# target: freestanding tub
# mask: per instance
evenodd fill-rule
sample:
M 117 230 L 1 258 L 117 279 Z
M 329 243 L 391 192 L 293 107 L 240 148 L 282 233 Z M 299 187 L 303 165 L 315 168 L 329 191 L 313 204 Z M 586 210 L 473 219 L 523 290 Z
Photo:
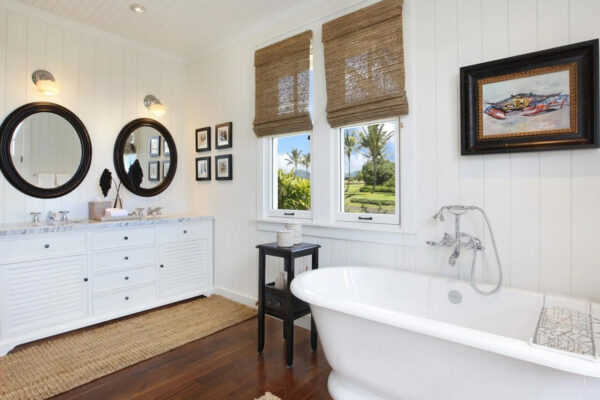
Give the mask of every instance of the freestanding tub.
M 535 331 L 544 296 L 535 292 L 506 288 L 491 297 L 477 294 L 467 282 L 383 269 L 359 267 L 332 267 L 300 274 L 292 283 L 291 290 L 296 296 L 310 304 L 326 357 L 333 370 L 328 381 L 329 392 L 337 400 L 356 399 L 493 400 L 596 400 L 600 399 L 600 363 L 529 345 L 529 341 Z M 593 317 L 600 317 L 600 305 L 593 304 Z

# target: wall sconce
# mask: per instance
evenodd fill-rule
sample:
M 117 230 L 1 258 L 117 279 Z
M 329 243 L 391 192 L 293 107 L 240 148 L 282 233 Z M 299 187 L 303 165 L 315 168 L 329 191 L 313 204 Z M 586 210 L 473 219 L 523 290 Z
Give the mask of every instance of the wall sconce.
M 144 99 L 144 104 L 149 111 L 154 115 L 158 117 L 164 115 L 166 112 L 166 107 L 161 103 L 159 99 L 152 95 L 147 95 Z
M 38 90 L 42 93 L 48 96 L 54 96 L 59 94 L 60 90 L 58 86 L 55 81 L 55 79 L 51 73 L 47 71 L 43 70 L 35 70 L 32 75 L 32 79 Z

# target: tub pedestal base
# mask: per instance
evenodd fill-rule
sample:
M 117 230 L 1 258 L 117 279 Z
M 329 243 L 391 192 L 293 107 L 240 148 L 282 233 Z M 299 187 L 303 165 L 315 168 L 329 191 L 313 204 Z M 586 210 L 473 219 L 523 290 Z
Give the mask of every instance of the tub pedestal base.
M 369 390 L 363 386 L 356 383 L 352 380 L 336 373 L 335 371 L 332 371 L 328 378 L 328 390 L 330 395 L 336 400 L 387 400 L 383 397 L 382 397 L 376 393 Z

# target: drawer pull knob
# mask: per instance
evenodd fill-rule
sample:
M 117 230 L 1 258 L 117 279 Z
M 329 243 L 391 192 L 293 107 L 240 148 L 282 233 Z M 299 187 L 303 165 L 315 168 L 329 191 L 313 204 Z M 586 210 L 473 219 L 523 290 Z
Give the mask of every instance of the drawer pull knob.
M 128 295 L 127 297 L 126 295 L 125 300 L 128 301 L 129 299 Z
M 125 256 L 124 259 L 127 260 L 130 258 L 127 256 Z
M 44 247 L 45 248 L 47 249 L 51 246 L 49 244 L 45 244 Z
M 164 265 L 162 264 L 161 263 L 160 268 L 164 268 Z
M 129 277 L 127 276 L 124 277 L 125 280 L 129 280 Z
M 124 240 L 128 240 L 128 236 L 126 236 L 125 235 Z
M 186 234 L 187 234 L 187 230 L 184 230 L 183 233 Z
M 86 276 L 83 280 L 84 282 L 88 282 L 88 278 Z

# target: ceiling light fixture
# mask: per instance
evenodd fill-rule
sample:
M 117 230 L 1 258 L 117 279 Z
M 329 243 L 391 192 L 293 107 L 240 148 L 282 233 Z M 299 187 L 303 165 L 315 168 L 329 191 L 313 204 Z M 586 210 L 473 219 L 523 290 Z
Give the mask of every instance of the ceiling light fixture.
M 37 70 L 32 73 L 32 80 L 40 92 L 48 96 L 54 96 L 59 94 L 60 90 L 53 76 L 50 72 L 43 70 Z
M 144 13 L 145 9 L 144 7 L 138 4 L 132 4 L 129 6 L 131 10 L 139 14 L 140 14 Z
M 166 112 L 166 107 L 161 103 L 159 99 L 152 95 L 147 95 L 144 99 L 144 104 L 147 109 L 154 115 L 158 117 L 163 116 Z

